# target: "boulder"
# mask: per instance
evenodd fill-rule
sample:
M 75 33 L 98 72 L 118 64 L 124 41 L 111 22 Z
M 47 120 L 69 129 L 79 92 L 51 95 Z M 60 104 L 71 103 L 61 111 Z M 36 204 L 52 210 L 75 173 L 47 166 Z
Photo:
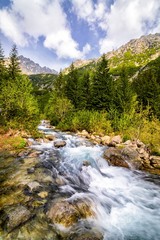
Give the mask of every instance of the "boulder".
M 131 168 L 139 169 L 143 169 L 144 165 L 144 157 L 143 159 L 144 154 L 144 152 L 142 157 L 142 155 L 138 153 L 137 149 L 133 148 L 130 146 L 126 146 L 122 148 L 116 148 L 112 147 L 107 149 L 104 153 L 104 157 L 106 158 L 110 165 L 118 166 L 122 167 Z M 146 153 L 145 153 L 146 155 L 148 154 Z
M 78 134 L 81 135 L 83 137 L 89 138 L 90 136 L 90 134 L 85 130 L 81 130 L 83 131 Z
M 91 208 L 91 202 L 90 202 L 86 200 L 78 200 L 71 202 L 69 202 L 64 199 L 58 199 L 52 204 L 48 212 L 47 213 L 48 218 L 50 219 L 53 224 L 60 224 L 64 226 L 65 227 L 70 227 L 81 219 L 94 216 L 94 213 Z
M 60 201 L 53 203 L 53 204 L 50 209 L 47 213 L 48 218 L 50 219 L 52 223 L 56 224 L 60 224 L 66 227 L 70 227 L 71 226 L 78 221 L 78 218 L 79 214 L 77 209 L 71 204 L 64 200 L 60 200 Z
M 31 213 L 26 207 L 22 206 L 18 206 L 16 209 L 9 211 L 9 213 L 7 215 L 7 219 L 6 224 L 5 226 L 8 232 L 12 231 L 13 229 L 17 227 L 21 224 L 25 223 L 28 220 L 33 216 Z
M 129 168 L 129 164 L 125 160 L 122 154 L 121 149 L 113 148 L 115 147 L 111 147 L 109 148 L 104 152 L 104 156 L 107 160 L 110 165 L 118 166 L 122 167 Z
M 73 239 L 76 240 L 102 240 L 103 238 L 102 234 L 95 232 L 97 233 L 93 232 L 88 232 L 84 233 L 80 234 L 81 235 Z
M 58 140 L 54 142 L 54 147 L 58 148 L 63 147 L 67 144 L 66 143 L 64 140 Z
M 101 137 L 101 141 L 103 145 L 104 143 L 104 145 L 107 144 L 108 145 L 109 144 L 111 139 L 110 136 L 106 136 L 108 135 Z
M 46 135 L 45 138 L 50 141 L 53 141 L 57 138 L 53 135 Z
M 150 162 L 151 166 L 152 166 L 157 169 L 160 169 L 160 156 L 150 156 Z
M 120 135 L 118 135 L 113 137 L 112 136 L 111 142 L 116 143 L 114 144 L 118 144 L 122 143 L 122 139 Z

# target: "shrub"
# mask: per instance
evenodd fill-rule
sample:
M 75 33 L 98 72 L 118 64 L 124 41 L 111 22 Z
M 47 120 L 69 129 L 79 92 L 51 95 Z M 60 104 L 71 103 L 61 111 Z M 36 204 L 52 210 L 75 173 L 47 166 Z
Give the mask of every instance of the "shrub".
M 80 131 L 84 129 L 91 133 L 93 133 L 93 132 L 98 134 L 103 133 L 107 133 L 112 132 L 110 121 L 107 120 L 107 114 L 103 112 L 93 111 L 85 110 L 81 110 L 79 111 L 70 113 L 63 121 L 58 124 L 58 127 L 62 129 L 63 130 L 68 130 L 75 131 L 80 130 Z

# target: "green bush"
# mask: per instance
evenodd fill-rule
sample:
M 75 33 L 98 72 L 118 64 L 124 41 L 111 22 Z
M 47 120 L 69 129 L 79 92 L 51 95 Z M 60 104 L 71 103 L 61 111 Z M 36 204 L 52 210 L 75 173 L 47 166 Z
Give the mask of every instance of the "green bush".
M 79 130 L 81 131 L 85 129 L 86 130 L 91 133 L 98 133 L 96 134 L 104 133 L 104 134 L 112 132 L 110 121 L 107 120 L 107 114 L 103 112 L 93 111 L 85 110 L 81 110 L 79 111 L 70 113 L 63 121 L 58 124 L 58 127 L 62 129 L 63 130 L 68 130 L 75 131 Z

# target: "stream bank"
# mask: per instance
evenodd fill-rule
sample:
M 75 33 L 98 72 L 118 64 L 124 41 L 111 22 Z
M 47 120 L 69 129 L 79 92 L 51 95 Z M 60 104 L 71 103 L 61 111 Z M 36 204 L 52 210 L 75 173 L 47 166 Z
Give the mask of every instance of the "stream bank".
M 96 144 L 89 141 L 85 138 L 69 133 L 64 133 L 54 130 L 44 124 L 38 128 L 45 133 L 44 139 L 29 139 L 32 144 L 21 156 L 1 159 L 0 170 L 0 183 L 1 187 L 0 208 L 0 239 L 9 239 L 41 240 L 50 239 L 101 240 L 111 240 L 116 239 L 122 240 L 135 239 L 148 240 L 152 239 L 155 240 L 159 239 L 160 205 L 159 201 L 160 197 L 160 177 L 134 169 L 112 166 L 109 161 L 103 158 L 104 153 L 110 149 L 107 145 Z

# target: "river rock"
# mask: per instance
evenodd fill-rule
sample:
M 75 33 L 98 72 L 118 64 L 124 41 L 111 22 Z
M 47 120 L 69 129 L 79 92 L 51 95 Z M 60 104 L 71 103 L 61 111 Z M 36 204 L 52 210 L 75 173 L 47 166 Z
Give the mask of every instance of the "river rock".
M 48 192 L 46 191 L 41 191 L 43 192 L 39 192 L 38 195 L 38 196 L 42 198 L 42 199 L 47 197 L 48 196 Z
M 19 206 L 15 209 L 10 211 L 7 215 L 6 228 L 8 232 L 12 231 L 13 229 L 17 227 L 21 224 L 26 222 L 28 220 L 33 216 L 31 213 L 26 207 L 22 206 Z
M 34 191 L 39 190 L 37 189 L 41 186 L 40 185 L 37 181 L 34 181 L 27 184 L 27 185 L 32 193 L 32 191 Z
M 90 135 L 86 130 L 82 130 L 79 134 L 80 135 L 83 137 L 89 138 L 90 136 Z
M 143 154 L 138 152 L 138 150 L 133 147 L 133 148 L 129 146 L 126 146 L 122 148 L 114 148 L 112 147 L 107 149 L 104 154 L 104 157 L 108 160 L 109 164 L 116 166 L 119 166 L 128 168 L 143 169 L 145 165 L 147 160 L 147 155 L 149 160 L 149 155 L 145 152 L 143 152 Z M 146 158 L 143 156 L 146 155 Z
M 50 221 L 55 224 L 60 224 L 66 227 L 70 227 L 71 226 L 78 221 L 78 218 L 79 214 L 77 209 L 71 204 L 64 200 L 60 200 L 60 201 L 53 203 L 53 204 L 47 214 L 48 218 L 52 220 Z
M 86 160 L 84 160 L 82 164 L 82 165 L 87 167 L 88 166 L 90 165 L 90 162 Z
M 74 202 L 69 202 L 64 199 L 61 199 L 54 201 L 51 207 L 47 213 L 48 218 L 55 224 L 60 224 L 64 226 L 65 227 L 70 227 L 81 219 L 94 216 L 94 213 L 91 208 L 91 203 L 84 200 L 77 200 Z
M 160 169 L 160 156 L 150 156 L 150 162 L 151 166 L 152 166 L 157 169 Z
M 106 136 L 108 135 L 101 137 L 101 140 L 102 144 L 106 145 L 107 144 L 108 145 L 109 144 L 111 139 L 110 136 Z
M 97 233 L 93 232 L 88 232 L 84 233 L 80 234 L 81 235 L 73 239 L 76 240 L 102 240 L 103 238 L 102 234 L 95 232 Z
M 118 135 L 113 137 L 112 136 L 111 142 L 116 143 L 114 144 L 118 144 L 122 143 L 122 139 L 120 135 Z
M 58 148 L 63 147 L 67 144 L 66 143 L 64 140 L 58 140 L 54 142 L 54 147 Z
M 46 135 L 45 138 L 50 141 L 53 141 L 57 138 L 53 135 Z
M 31 158 L 38 157 L 41 153 L 41 151 L 34 151 L 32 152 L 27 156 Z
M 35 168 L 33 166 L 32 168 L 28 168 L 27 171 L 28 174 L 31 174 L 35 172 Z
M 113 148 L 115 147 L 111 147 L 107 149 L 104 153 L 104 157 L 106 158 L 110 165 L 118 166 L 122 167 L 129 168 L 129 165 L 122 155 L 121 149 Z

